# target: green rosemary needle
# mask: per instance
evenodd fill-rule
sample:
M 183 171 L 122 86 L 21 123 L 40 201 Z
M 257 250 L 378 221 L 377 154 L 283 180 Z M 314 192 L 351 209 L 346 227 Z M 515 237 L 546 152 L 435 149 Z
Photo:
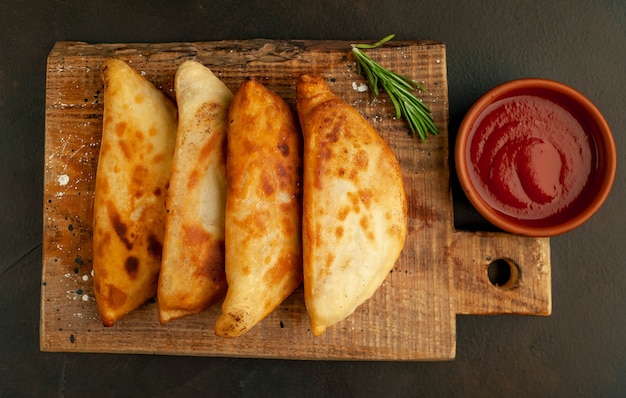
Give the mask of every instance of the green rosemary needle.
M 422 140 L 426 140 L 429 132 L 434 135 L 438 135 L 438 130 L 434 123 L 431 110 L 425 103 L 413 94 L 414 90 L 426 91 L 425 87 L 419 83 L 407 77 L 399 75 L 383 67 L 361 50 L 376 48 L 391 40 L 396 35 L 392 34 L 373 44 L 352 44 L 351 50 L 357 61 L 357 73 L 366 77 L 369 87 L 373 94 L 372 101 L 379 95 L 379 86 L 383 88 L 390 98 L 394 106 L 397 119 L 404 118 L 408 123 L 412 134 L 416 132 Z

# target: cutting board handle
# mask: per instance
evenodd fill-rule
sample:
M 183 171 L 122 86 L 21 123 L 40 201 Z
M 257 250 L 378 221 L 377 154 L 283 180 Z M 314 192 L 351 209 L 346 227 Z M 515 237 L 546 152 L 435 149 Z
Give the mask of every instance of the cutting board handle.
M 532 238 L 502 233 L 492 233 L 456 231 L 452 235 L 451 254 L 452 290 L 455 296 L 456 313 L 461 314 L 506 314 L 551 315 L 551 275 L 549 238 Z

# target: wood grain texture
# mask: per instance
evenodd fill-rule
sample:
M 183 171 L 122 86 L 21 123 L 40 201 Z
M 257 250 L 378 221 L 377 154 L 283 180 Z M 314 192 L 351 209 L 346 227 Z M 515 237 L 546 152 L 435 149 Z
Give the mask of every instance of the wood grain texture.
M 453 223 L 448 141 L 448 101 L 445 44 L 436 42 L 397 42 L 372 52 L 372 56 L 388 67 L 424 83 L 429 92 L 417 94 L 431 107 L 440 135 L 424 142 L 408 136 L 407 124 L 395 118 L 392 105 L 384 94 L 370 104 L 369 93 L 360 93 L 352 87 L 365 82 L 356 72 L 347 41 L 284 41 L 258 40 L 156 44 L 90 44 L 74 42 L 58 42 L 48 57 L 46 95 L 43 262 L 41 296 L 40 346 L 43 351 L 99 352 L 307 359 L 396 360 L 445 360 L 456 356 L 456 314 L 514 314 L 547 315 L 551 313 L 551 284 L 549 239 L 526 238 L 502 233 L 484 233 L 455 230 Z M 234 340 L 215 337 L 213 327 L 221 309 L 218 304 L 206 312 L 160 326 L 154 299 L 108 329 L 100 324 L 94 299 L 91 260 L 92 216 L 96 167 L 102 126 L 102 97 L 101 64 L 108 57 L 122 58 L 142 73 L 160 89 L 174 99 L 173 80 L 178 64 L 192 58 L 210 67 L 234 93 L 245 76 L 255 76 L 293 106 L 295 101 L 295 79 L 302 73 L 323 75 L 333 92 L 360 111 L 388 143 L 400 162 L 408 198 L 409 232 L 401 257 L 379 290 L 352 315 L 317 338 L 312 336 L 300 286 L 283 304 L 247 334 Z M 511 288 L 493 286 L 486 270 L 495 259 L 508 259 L 519 268 L 519 276 Z

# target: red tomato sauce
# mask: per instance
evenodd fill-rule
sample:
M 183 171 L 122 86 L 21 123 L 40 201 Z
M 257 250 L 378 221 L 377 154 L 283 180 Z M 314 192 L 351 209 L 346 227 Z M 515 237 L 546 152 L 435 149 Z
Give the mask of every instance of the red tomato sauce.
M 475 122 L 468 139 L 467 158 L 470 178 L 484 200 L 503 215 L 532 224 L 557 216 L 573 206 L 595 171 L 596 154 L 594 142 L 581 123 L 570 111 L 549 99 L 532 95 L 519 95 L 500 100 L 489 106 Z

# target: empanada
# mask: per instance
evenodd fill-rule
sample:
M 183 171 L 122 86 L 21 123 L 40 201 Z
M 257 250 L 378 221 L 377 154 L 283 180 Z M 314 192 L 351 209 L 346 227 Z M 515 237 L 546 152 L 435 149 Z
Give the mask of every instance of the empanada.
M 93 231 L 93 262 L 95 295 L 101 319 L 104 325 L 109 326 L 156 294 L 158 275 L 161 261 L 165 214 L 165 198 L 174 148 L 177 120 L 177 111 L 174 103 L 134 69 L 121 60 L 111 58 L 103 64 L 104 101 L 103 130 L 96 176 Z
M 159 322 L 164 323 L 184 316 L 201 312 L 222 298 L 226 290 L 226 282 L 224 270 L 224 218 L 226 195 L 225 155 L 226 147 L 227 113 L 232 96 L 231 91 L 205 66 L 195 61 L 184 61 L 177 70 L 175 78 L 175 89 L 179 115 L 179 122 L 170 183 L 167 198 L 167 213 L 162 265 L 158 289 Z
M 228 290 L 215 329 L 216 335 L 232 337 L 238 336 L 248 331 L 271 312 L 302 282 L 301 221 L 301 136 L 292 111 L 282 98 L 254 80 L 246 79 L 234 96 L 229 113 L 227 164 L 226 239 L 226 271 Z
M 322 78 L 304 75 L 297 82 L 297 107 L 304 138 L 303 257 L 305 302 L 314 335 L 319 335 L 351 314 L 377 290 L 393 267 L 403 248 L 406 236 L 407 206 L 401 170 L 393 152 L 375 130 L 355 109 L 339 99 L 332 93 Z

